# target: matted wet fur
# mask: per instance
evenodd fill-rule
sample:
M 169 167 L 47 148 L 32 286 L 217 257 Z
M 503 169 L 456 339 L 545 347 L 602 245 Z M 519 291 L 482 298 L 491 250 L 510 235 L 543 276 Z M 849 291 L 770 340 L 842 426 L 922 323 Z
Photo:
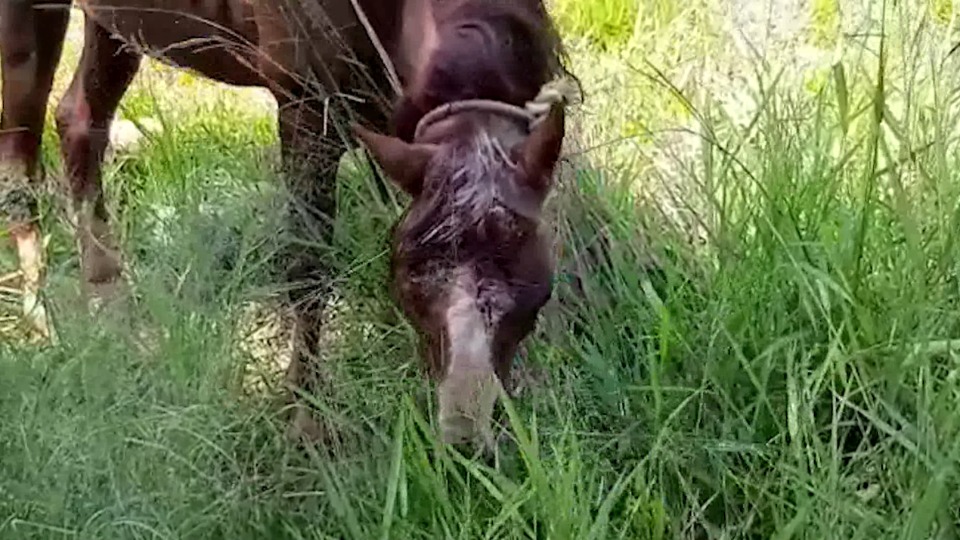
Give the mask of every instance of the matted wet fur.
M 553 264 L 539 211 L 549 192 L 564 133 L 563 105 L 557 105 L 538 127 L 482 110 L 455 115 L 429 127 L 419 141 L 413 137 L 425 114 L 442 105 L 477 98 L 523 107 L 552 79 L 565 75 L 560 40 L 540 0 L 77 0 L 86 20 L 82 59 L 56 114 L 67 184 L 75 213 L 84 282 L 94 285 L 119 281 L 124 265 L 110 228 L 99 175 L 111 121 L 145 54 L 229 84 L 266 87 L 277 98 L 284 176 L 291 198 L 287 231 L 293 239 L 328 240 L 335 209 L 334 188 L 338 158 L 355 143 L 344 127 L 350 123 L 380 167 L 414 199 L 393 232 L 391 280 L 396 300 L 421 337 L 420 349 L 429 373 L 440 381 L 441 422 L 445 440 L 490 440 L 489 411 L 515 349 L 534 326 L 538 311 L 550 296 Z M 33 188 L 40 177 L 38 156 L 47 101 L 63 42 L 71 0 L 4 0 L 0 5 L 0 66 L 4 82 L 0 139 L 0 208 L 8 217 L 19 243 L 36 241 Z M 290 377 L 294 387 L 309 392 L 320 391 L 314 379 L 323 295 L 330 277 L 321 256 L 294 244 L 279 261 L 292 286 L 288 301 L 296 315 Z M 401 92 L 396 96 L 385 61 L 396 67 Z M 359 5 L 377 38 L 372 39 L 355 11 Z

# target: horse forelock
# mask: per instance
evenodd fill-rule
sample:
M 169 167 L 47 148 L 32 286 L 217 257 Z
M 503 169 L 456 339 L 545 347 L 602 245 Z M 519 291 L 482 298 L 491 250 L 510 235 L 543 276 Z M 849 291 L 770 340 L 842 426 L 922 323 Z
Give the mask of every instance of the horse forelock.
M 423 193 L 415 200 L 394 231 L 395 251 L 410 273 L 428 275 L 447 272 L 444 267 L 477 258 L 512 258 L 523 255 L 515 251 L 539 227 L 539 214 L 517 211 L 517 204 L 499 190 L 515 180 L 518 171 L 509 151 L 526 135 L 526 127 L 516 132 L 481 116 L 481 122 L 466 118 L 454 121 L 439 142 L 444 148 L 440 166 L 428 172 Z M 430 111 L 445 104 L 468 99 L 492 100 L 521 106 L 535 98 L 546 83 L 559 76 L 569 75 L 563 64 L 563 52 L 560 40 L 541 0 L 450 0 L 436 3 L 437 44 L 417 78 L 407 86 L 394 116 L 394 129 L 399 137 L 411 141 L 418 122 Z
M 564 65 L 564 53 L 558 33 L 541 0 L 454 0 L 437 6 L 434 16 L 437 29 L 436 44 L 429 56 L 422 59 L 423 65 L 415 67 L 416 74 L 405 89 L 394 116 L 394 129 L 404 139 L 411 140 L 419 120 L 432 109 L 445 104 L 468 99 L 483 99 L 499 101 L 519 106 L 535 98 L 542 86 L 555 77 L 569 74 Z

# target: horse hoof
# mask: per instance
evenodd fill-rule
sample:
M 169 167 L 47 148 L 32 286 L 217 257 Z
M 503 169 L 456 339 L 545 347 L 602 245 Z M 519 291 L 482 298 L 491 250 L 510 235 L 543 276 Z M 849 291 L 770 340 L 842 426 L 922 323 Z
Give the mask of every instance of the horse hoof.
M 46 244 L 37 226 L 33 223 L 15 227 L 11 233 L 16 247 L 20 265 L 20 286 L 22 297 L 21 305 L 23 318 L 29 325 L 35 335 L 44 340 L 49 339 L 53 337 L 45 307 L 40 297 L 43 269 L 43 254 Z
M 286 430 L 286 438 L 295 444 L 329 453 L 342 447 L 342 442 L 340 434 L 336 428 L 328 422 L 318 421 L 310 411 L 302 407 L 296 407 L 294 414 Z
M 98 253 L 90 253 L 84 254 L 83 269 L 83 276 L 85 281 L 90 284 L 109 284 L 121 279 L 123 269 L 119 254 L 97 249 Z
M 31 291 L 24 291 L 22 305 L 23 314 L 24 318 L 38 338 L 42 340 L 49 340 L 56 343 L 56 335 L 49 321 L 45 306 L 39 298 L 37 294 Z
M 95 315 L 110 310 L 114 310 L 125 305 L 130 296 L 129 293 L 129 288 L 124 280 L 120 278 L 116 278 L 108 281 L 100 282 L 95 282 L 85 281 L 83 289 L 83 295 L 86 300 L 87 308 L 91 315 Z

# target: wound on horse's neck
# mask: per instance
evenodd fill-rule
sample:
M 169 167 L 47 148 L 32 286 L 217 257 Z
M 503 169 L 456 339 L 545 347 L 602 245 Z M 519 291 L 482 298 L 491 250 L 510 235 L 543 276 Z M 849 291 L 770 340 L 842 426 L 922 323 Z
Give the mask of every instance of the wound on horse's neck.
M 452 102 L 471 99 L 484 99 L 500 101 L 520 106 L 536 97 L 541 87 L 561 70 L 558 38 L 540 0 L 517 0 L 513 2 L 495 2 L 475 0 L 444 3 L 441 7 L 431 2 L 436 41 L 407 86 L 394 114 L 395 133 L 404 140 L 412 141 L 417 124 L 423 116 L 436 107 Z

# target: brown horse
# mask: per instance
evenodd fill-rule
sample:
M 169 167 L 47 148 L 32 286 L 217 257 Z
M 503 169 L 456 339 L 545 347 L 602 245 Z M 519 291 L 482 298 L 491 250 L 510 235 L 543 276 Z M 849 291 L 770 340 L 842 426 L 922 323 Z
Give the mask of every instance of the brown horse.
M 108 224 L 100 177 L 110 123 L 145 54 L 228 84 L 267 87 L 279 102 L 279 131 L 286 181 L 293 198 L 288 223 L 295 237 L 320 229 L 326 235 L 335 209 L 333 188 L 338 160 L 357 136 L 388 176 L 414 199 L 393 234 L 391 277 L 397 303 L 420 335 L 422 357 L 440 383 L 440 420 L 445 441 L 491 440 L 489 421 L 500 380 L 505 380 L 516 347 L 533 328 L 538 313 L 551 294 L 552 268 L 548 240 L 540 228 L 540 211 L 551 184 L 565 130 L 562 104 L 538 116 L 523 108 L 555 77 L 565 75 L 560 42 L 540 0 L 77 0 L 86 18 L 82 60 L 56 112 L 67 184 L 76 218 L 83 279 L 90 286 L 119 280 L 123 266 Z M 33 197 L 45 110 L 65 34 L 71 0 L 2 0 L 0 7 L 0 56 L 4 86 L 0 132 L 0 209 L 7 214 L 22 262 L 30 309 L 40 282 L 40 252 Z M 294 385 L 308 390 L 320 323 L 320 303 L 325 275 L 322 257 L 296 246 L 283 259 L 287 276 L 294 285 L 289 300 L 296 314 L 294 358 L 290 370 Z

